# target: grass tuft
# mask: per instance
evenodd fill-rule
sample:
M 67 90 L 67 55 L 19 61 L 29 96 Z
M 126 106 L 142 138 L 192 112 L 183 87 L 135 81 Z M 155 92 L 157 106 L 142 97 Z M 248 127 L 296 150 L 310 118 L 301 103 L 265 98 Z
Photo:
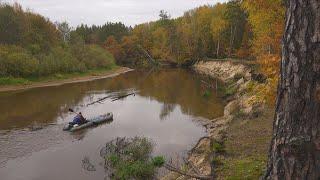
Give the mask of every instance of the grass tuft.
M 23 85 L 30 84 L 30 81 L 26 79 L 22 78 L 5 77 L 0 77 L 0 85 L 15 85 L 19 84 Z
M 224 153 L 225 151 L 225 147 L 223 143 L 219 142 L 213 142 L 212 145 L 212 151 L 218 153 Z

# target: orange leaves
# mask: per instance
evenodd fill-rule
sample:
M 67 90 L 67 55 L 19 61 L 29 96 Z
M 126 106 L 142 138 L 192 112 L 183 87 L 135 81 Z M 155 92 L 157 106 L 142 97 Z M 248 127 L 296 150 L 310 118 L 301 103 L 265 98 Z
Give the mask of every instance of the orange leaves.
M 258 58 L 258 63 L 260 64 L 261 68 L 260 68 L 262 73 L 266 75 L 268 77 L 273 77 L 278 76 L 280 68 L 279 62 L 280 64 L 280 58 L 282 58 L 278 55 L 263 55 Z
M 243 0 L 242 7 L 247 11 L 248 15 L 248 19 L 252 27 L 254 35 L 253 41 L 254 49 L 256 55 L 267 54 L 265 53 L 272 54 L 279 54 L 281 49 L 280 47 L 284 26 L 284 22 L 285 8 L 282 0 Z
M 260 71 L 267 77 L 267 81 L 266 84 L 263 85 L 263 87 L 260 92 L 261 96 L 263 96 L 267 103 L 273 105 L 275 101 L 276 97 L 277 86 L 278 82 L 278 78 L 280 67 L 280 61 L 281 57 L 278 55 L 263 55 L 258 58 L 258 62 L 260 66 Z
M 281 50 L 281 39 L 283 34 L 284 26 L 285 8 L 282 0 L 243 0 L 242 7 L 248 12 L 248 18 L 249 22 L 252 27 L 253 35 L 252 43 L 253 51 L 258 60 L 260 66 L 260 70 L 267 78 L 267 82 L 263 89 L 262 93 L 268 103 L 274 103 L 277 87 L 278 78 L 280 67 L 279 63 L 281 58 L 280 56 Z
M 111 53 L 112 53 L 116 60 L 122 59 L 121 58 L 123 55 L 123 50 L 119 43 L 117 41 L 114 36 L 109 36 L 106 41 L 105 40 L 104 47 Z

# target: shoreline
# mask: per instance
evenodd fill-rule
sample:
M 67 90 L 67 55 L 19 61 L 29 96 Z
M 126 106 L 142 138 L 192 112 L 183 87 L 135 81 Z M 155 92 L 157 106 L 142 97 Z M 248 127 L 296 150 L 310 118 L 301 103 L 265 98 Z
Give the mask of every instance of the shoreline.
M 263 109 L 265 103 L 262 102 L 250 104 L 250 101 L 256 96 L 249 93 L 249 89 L 250 83 L 254 82 L 250 67 L 244 64 L 238 63 L 234 63 L 230 61 L 211 61 L 209 62 L 201 62 L 194 65 L 193 68 L 197 73 L 220 79 L 226 86 L 225 93 L 227 97 L 226 104 L 224 108 L 224 115 L 214 119 L 204 119 L 200 118 L 196 120 L 206 128 L 206 136 L 200 138 L 195 146 L 189 151 L 187 161 L 191 165 L 187 173 L 191 174 L 195 174 L 208 176 L 212 175 L 219 179 L 219 172 L 215 172 L 221 167 L 221 158 L 222 162 L 227 157 L 224 157 L 225 151 L 225 143 L 228 138 L 230 127 L 237 119 L 246 120 L 254 119 L 257 113 L 264 114 L 265 112 Z M 191 179 L 193 178 L 173 172 L 171 172 L 161 179 L 163 180 L 176 179 Z
M 0 92 L 6 92 L 22 90 L 37 88 L 54 86 L 58 86 L 66 84 L 83 82 L 90 81 L 107 78 L 113 77 L 127 72 L 133 71 L 134 70 L 126 67 L 120 67 L 118 68 L 112 69 L 97 75 L 95 74 L 90 74 L 82 76 L 77 76 L 59 80 L 52 80 L 36 82 L 33 82 L 29 84 L 25 85 L 6 85 L 0 86 Z

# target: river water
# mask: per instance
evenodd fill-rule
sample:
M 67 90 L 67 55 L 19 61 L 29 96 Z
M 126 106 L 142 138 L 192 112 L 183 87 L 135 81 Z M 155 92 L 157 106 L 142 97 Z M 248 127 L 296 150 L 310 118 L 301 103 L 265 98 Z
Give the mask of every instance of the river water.
M 129 72 L 115 77 L 86 82 L 76 83 L 53 87 L 47 87 L 18 91 L 0 93 L 0 180 L 38 180 L 75 179 L 80 180 L 104 178 L 103 160 L 99 155 L 100 150 L 106 142 L 118 137 L 126 137 L 143 136 L 151 139 L 155 143 L 154 154 L 174 158 L 182 156 L 195 145 L 199 138 L 205 135 L 205 130 L 195 119 L 200 118 L 216 118 L 223 114 L 223 104 L 216 91 L 208 88 L 201 80 L 215 84 L 213 80 L 201 76 L 187 70 L 179 69 L 165 69 L 161 70 L 151 71 L 142 70 Z M 71 120 L 74 115 L 66 110 L 70 107 L 81 112 L 88 118 L 109 112 L 114 112 L 114 121 L 73 133 L 62 131 L 64 124 Z M 101 98 L 112 95 L 129 93 L 134 91 L 137 95 L 113 102 L 109 97 L 103 102 L 87 106 L 87 105 Z M 81 161 L 87 157 L 95 167 L 96 171 L 87 171 Z

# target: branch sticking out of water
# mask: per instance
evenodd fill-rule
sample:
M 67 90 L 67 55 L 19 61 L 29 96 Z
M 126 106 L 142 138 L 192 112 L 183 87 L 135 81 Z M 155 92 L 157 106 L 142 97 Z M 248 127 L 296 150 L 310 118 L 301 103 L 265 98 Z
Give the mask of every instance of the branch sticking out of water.
M 132 95 L 135 96 L 135 93 L 130 93 L 128 94 L 116 97 L 114 97 L 112 98 L 112 102 L 115 101 L 125 98 Z
M 164 166 L 167 170 L 172 171 L 177 173 L 188 177 L 193 178 L 204 180 L 211 180 L 215 178 L 213 176 L 209 176 L 198 174 L 189 173 L 182 170 L 173 166 L 173 165 L 166 163 Z
M 122 99 L 126 98 L 127 97 L 132 95 L 135 96 L 135 93 L 128 93 L 130 94 L 120 95 L 110 95 L 100 98 L 96 101 L 90 103 L 85 106 L 88 106 L 93 105 L 99 103 L 101 104 L 103 101 L 109 98 L 113 99 L 112 100 L 112 102 Z

